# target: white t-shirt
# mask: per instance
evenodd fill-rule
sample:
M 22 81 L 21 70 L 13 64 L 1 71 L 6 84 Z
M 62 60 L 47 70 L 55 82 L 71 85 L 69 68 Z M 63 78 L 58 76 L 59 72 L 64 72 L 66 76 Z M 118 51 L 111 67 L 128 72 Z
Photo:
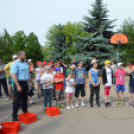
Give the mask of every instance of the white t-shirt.
M 74 83 L 74 79 L 72 78 L 68 81 L 66 81 L 66 86 L 67 84 L 65 91 L 67 93 L 73 93 L 74 91 L 74 86 L 68 86 L 68 84 L 73 84 Z
M 41 78 L 41 81 L 48 81 L 53 80 L 53 77 L 51 73 L 48 74 L 46 73 L 45 72 Z M 50 84 L 51 83 L 47 83 L 45 84 L 43 84 L 43 89 L 49 89 L 52 88 L 52 84 L 46 88 L 45 87 L 45 85 Z
M 107 83 L 104 85 L 108 86 L 112 86 L 112 70 L 108 68 L 106 68 L 107 79 Z

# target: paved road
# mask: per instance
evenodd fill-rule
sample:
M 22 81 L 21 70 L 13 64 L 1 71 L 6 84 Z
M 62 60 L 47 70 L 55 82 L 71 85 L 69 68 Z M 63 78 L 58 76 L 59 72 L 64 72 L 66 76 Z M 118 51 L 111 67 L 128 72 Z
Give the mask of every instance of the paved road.
M 121 109 L 120 106 L 116 108 L 105 108 L 104 104 L 103 93 L 104 89 L 101 85 L 100 100 L 101 104 L 101 108 L 97 108 L 96 105 L 94 108 L 90 108 L 88 103 L 89 101 L 89 88 L 86 89 L 86 93 L 85 102 L 87 104 L 85 108 L 81 107 L 77 109 L 70 109 L 72 110 L 62 109 L 60 111 L 60 115 L 58 116 L 51 117 L 47 116 L 43 110 L 43 100 L 41 99 L 37 99 L 37 95 L 33 97 L 36 102 L 37 103 L 33 105 L 29 105 L 29 111 L 36 114 L 38 119 L 37 122 L 32 123 L 28 125 L 21 123 L 21 129 L 18 134 L 132 134 L 134 131 L 134 108 L 128 106 L 128 78 L 126 78 L 126 82 L 125 101 L 125 106 Z M 0 122 L 6 119 L 8 119 L 5 121 L 11 121 L 12 107 L 11 101 L 10 103 L 5 96 L 0 101 Z M 115 107 L 115 100 L 116 102 L 115 95 L 115 87 L 113 86 L 111 91 L 111 95 L 110 99 L 112 103 L 112 106 Z M 21 109 L 18 113 L 22 113 Z M 55 105 L 54 101 L 52 105 Z M 75 102 L 75 97 L 74 99 L 74 104 Z

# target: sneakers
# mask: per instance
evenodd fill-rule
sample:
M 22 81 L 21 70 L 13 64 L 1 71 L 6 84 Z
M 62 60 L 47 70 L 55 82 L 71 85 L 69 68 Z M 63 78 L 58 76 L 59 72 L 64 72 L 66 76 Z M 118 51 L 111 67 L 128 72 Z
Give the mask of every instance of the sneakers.
M 95 106 L 92 104 L 90 104 L 90 107 L 93 108 Z
M 112 106 L 111 102 L 107 102 L 108 104 L 108 106 Z
M 30 101 L 30 104 L 34 104 L 36 102 L 34 101 Z
M 118 106 L 119 105 L 119 101 L 116 101 L 116 105 Z
M 106 107 L 108 107 L 108 103 L 106 101 L 105 106 Z
M 121 104 L 122 105 L 124 105 L 124 101 L 122 99 Z
M 14 121 L 19 121 L 17 117 L 15 117 L 11 120 Z
M 60 105 L 58 104 L 55 106 L 58 108 L 60 108 Z
M 83 107 L 87 106 L 85 104 L 85 103 L 82 102 L 81 105 Z
M 134 104 L 131 102 L 127 103 L 131 106 Z
M 77 102 L 75 106 L 77 109 L 79 107 L 79 103 Z
M 70 110 L 70 106 L 65 107 L 69 110 Z
M 64 106 L 62 102 L 60 106 L 62 107 L 60 108 L 64 108 Z
M 73 105 L 70 106 L 72 109 L 75 108 Z
M 97 106 L 100 107 L 100 103 L 98 103 Z

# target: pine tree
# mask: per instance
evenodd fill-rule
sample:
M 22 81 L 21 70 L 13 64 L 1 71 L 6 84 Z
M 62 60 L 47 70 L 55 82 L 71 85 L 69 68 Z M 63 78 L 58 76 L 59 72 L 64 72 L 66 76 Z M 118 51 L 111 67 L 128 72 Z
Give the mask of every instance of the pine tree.
M 60 32 L 63 28 L 63 27 L 60 23 L 58 26 L 58 30 L 60 31 L 56 32 L 55 33 L 54 40 L 52 46 L 51 57 L 50 55 L 49 60 L 57 61 L 61 59 L 66 59 L 67 57 L 66 53 L 67 53 L 68 50 L 69 52 L 69 43 L 68 45 L 65 41 L 65 34 L 64 34 Z
M 83 16 L 83 20 L 85 20 L 82 22 L 83 28 L 81 29 L 88 33 L 93 33 L 93 35 L 89 37 L 76 37 L 77 41 L 77 42 L 74 43 L 75 48 L 77 49 L 77 53 L 75 56 L 71 56 L 71 58 L 82 59 L 84 63 L 88 66 L 88 65 L 94 57 L 95 58 L 99 60 L 100 65 L 103 65 L 105 60 L 109 59 L 110 60 L 112 61 L 116 59 L 115 52 L 114 53 L 115 47 L 111 44 L 110 43 L 110 38 L 114 33 L 111 31 L 114 27 L 113 22 L 117 21 L 115 20 L 109 20 L 108 17 L 107 13 L 109 12 L 107 9 L 106 5 L 103 4 L 103 0 L 95 0 L 95 2 L 92 6 L 92 10 L 88 10 L 88 12 L 90 16 Z

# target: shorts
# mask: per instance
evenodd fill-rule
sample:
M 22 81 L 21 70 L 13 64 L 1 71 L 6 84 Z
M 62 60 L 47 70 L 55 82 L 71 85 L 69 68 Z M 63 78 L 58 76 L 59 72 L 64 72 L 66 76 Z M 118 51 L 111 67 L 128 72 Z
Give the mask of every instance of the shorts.
M 40 83 L 40 80 L 36 80 L 36 83 Z
M 63 101 L 64 97 L 64 89 L 55 89 L 56 97 L 56 102 L 61 101 Z
M 111 86 L 106 86 L 104 90 L 104 95 L 110 95 L 110 92 Z
M 15 91 L 16 90 L 12 89 L 12 96 L 15 96 Z
M 73 93 L 66 93 L 67 97 L 73 97 Z
M 8 84 L 11 85 L 12 84 L 11 79 L 11 77 L 9 77 L 8 80 Z
M 129 91 L 130 93 L 134 93 L 134 87 L 129 87 Z
M 79 95 L 80 90 L 81 92 L 81 97 L 84 97 L 85 95 L 85 93 L 84 84 L 76 84 L 75 97 L 78 97 Z
M 116 85 L 116 87 L 115 91 L 117 92 L 121 91 L 124 92 L 125 90 L 125 85 Z
M 33 90 L 32 88 L 28 93 L 28 97 L 29 95 L 30 97 L 34 95 Z

